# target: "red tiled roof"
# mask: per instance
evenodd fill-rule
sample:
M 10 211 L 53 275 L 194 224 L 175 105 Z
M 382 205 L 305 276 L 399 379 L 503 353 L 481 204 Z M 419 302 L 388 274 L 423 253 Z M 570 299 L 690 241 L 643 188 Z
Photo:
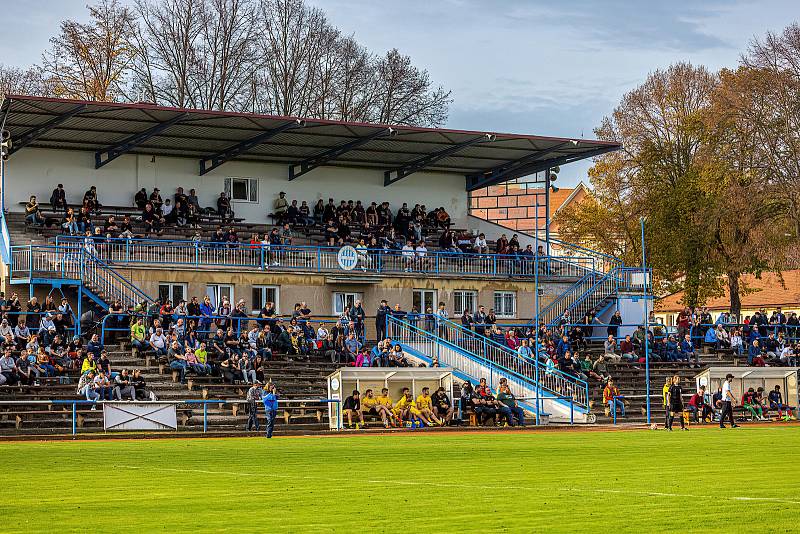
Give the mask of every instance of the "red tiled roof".
M 746 287 L 754 292 L 741 296 L 741 303 L 743 308 L 800 307 L 800 269 L 783 271 L 780 276 L 774 273 L 763 273 L 760 279 L 752 275 L 746 275 L 742 277 L 741 286 Z M 684 306 L 681 302 L 684 292 L 679 292 L 657 300 L 656 310 L 661 312 L 680 311 Z M 730 306 L 730 299 L 726 286 L 724 295 L 709 299 L 705 304 L 710 310 L 728 310 Z M 783 279 L 781 283 L 781 275 Z

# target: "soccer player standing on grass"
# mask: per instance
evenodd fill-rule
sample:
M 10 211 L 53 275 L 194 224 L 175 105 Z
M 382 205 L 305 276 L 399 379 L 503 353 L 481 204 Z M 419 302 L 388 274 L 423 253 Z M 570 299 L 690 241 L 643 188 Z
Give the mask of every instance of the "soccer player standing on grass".
M 683 393 L 680 384 L 680 375 L 675 375 L 672 379 L 672 383 L 668 390 L 667 395 L 669 414 L 667 430 L 671 431 L 674 419 L 676 413 L 680 419 L 681 430 L 688 430 L 685 425 L 685 421 L 683 415 L 684 406 L 683 403 Z
M 268 382 L 264 391 L 264 395 L 262 396 L 262 400 L 265 409 L 266 423 L 266 437 L 271 438 L 273 433 L 274 425 L 278 407 L 278 396 L 275 384 L 271 382 Z
M 724 424 L 725 418 L 728 417 L 732 428 L 736 428 L 739 426 L 735 424 L 733 413 L 733 407 L 736 402 L 736 400 L 731 390 L 731 384 L 734 377 L 732 374 L 728 373 L 722 387 L 722 395 L 721 406 L 722 404 L 720 419 L 720 428 L 726 428 Z

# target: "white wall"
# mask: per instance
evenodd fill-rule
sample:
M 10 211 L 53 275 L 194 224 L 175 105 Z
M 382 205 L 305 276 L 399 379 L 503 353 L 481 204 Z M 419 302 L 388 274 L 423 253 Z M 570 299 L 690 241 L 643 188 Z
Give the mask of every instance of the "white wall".
M 94 169 L 94 152 L 24 148 L 10 158 L 6 165 L 6 208 L 12 211 L 22 211 L 19 202 L 28 200 L 29 194 L 36 194 L 41 202 L 47 202 L 56 183 L 64 183 L 69 203 L 80 203 L 86 190 L 92 185 L 97 185 L 100 203 L 107 205 L 133 205 L 133 196 L 142 186 L 150 193 L 153 187 L 160 187 L 162 198 L 172 197 L 177 186 L 197 189 L 201 206 L 216 206 L 216 199 L 223 190 L 225 177 L 243 177 L 258 178 L 258 203 L 236 203 L 234 209 L 237 215 L 256 222 L 268 222 L 266 215 L 272 212 L 273 202 L 280 191 L 286 191 L 288 199 L 306 200 L 312 207 L 320 197 L 326 202 L 330 196 L 337 200 L 360 200 L 364 203 L 388 201 L 395 212 L 406 201 L 411 209 L 415 203 L 425 204 L 429 210 L 443 205 L 455 221 L 465 222 L 468 210 L 464 176 L 443 173 L 416 173 L 388 187 L 383 186 L 383 174 L 381 170 L 329 167 L 320 167 L 293 181 L 288 181 L 287 165 L 231 161 L 203 176 L 199 176 L 199 161 L 195 159 L 156 156 L 154 163 L 150 155 L 124 155 L 99 169 Z
M 521 249 L 524 249 L 529 243 L 535 251 L 539 245 L 543 246 L 547 243 L 543 240 L 538 240 L 532 235 L 511 229 L 493 222 L 469 215 L 467 221 L 467 228 L 478 233 L 483 233 L 491 240 L 495 240 L 504 234 L 510 239 L 512 235 L 517 234 Z

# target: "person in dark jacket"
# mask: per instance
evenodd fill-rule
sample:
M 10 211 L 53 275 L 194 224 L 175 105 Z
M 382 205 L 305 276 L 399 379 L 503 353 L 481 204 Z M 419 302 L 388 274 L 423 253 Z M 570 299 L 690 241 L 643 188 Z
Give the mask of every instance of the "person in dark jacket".
M 376 340 L 380 341 L 386 338 L 386 322 L 387 316 L 392 312 L 386 300 L 381 300 L 380 305 L 376 312 Z

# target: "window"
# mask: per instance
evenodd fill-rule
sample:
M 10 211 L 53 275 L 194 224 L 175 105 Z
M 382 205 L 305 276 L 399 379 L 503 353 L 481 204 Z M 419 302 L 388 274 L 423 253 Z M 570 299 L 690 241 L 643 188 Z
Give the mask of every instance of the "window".
M 436 290 L 414 289 L 413 292 L 412 306 L 420 313 L 426 313 L 426 311 L 429 307 L 434 313 L 436 311 L 438 304 L 436 301 Z
M 495 312 L 498 317 L 503 317 L 514 318 L 516 315 L 516 292 L 506 291 L 494 291 L 494 306 Z
M 266 302 L 274 302 L 276 313 L 279 313 L 279 288 L 276 286 L 252 286 L 252 296 L 251 307 L 254 314 L 257 314 Z
M 453 316 L 459 316 L 463 314 L 465 310 L 471 313 L 475 313 L 477 310 L 477 292 L 470 290 L 456 290 L 454 293 L 454 303 Z
M 333 314 L 337 316 L 341 315 L 346 310 L 352 307 L 356 300 L 361 300 L 363 304 L 363 293 L 345 292 L 333 292 Z
M 209 284 L 207 287 L 206 293 L 210 298 L 212 303 L 215 307 L 219 305 L 223 296 L 227 297 L 232 306 L 234 306 L 234 286 L 230 284 Z
M 245 178 L 231 177 L 225 179 L 225 190 L 226 194 L 232 201 L 258 203 L 258 181 L 254 178 Z
M 186 300 L 187 288 L 186 284 L 180 283 L 168 283 L 159 283 L 158 290 L 158 298 L 161 299 L 162 303 L 168 300 L 172 301 L 173 305 L 177 305 L 182 300 Z

